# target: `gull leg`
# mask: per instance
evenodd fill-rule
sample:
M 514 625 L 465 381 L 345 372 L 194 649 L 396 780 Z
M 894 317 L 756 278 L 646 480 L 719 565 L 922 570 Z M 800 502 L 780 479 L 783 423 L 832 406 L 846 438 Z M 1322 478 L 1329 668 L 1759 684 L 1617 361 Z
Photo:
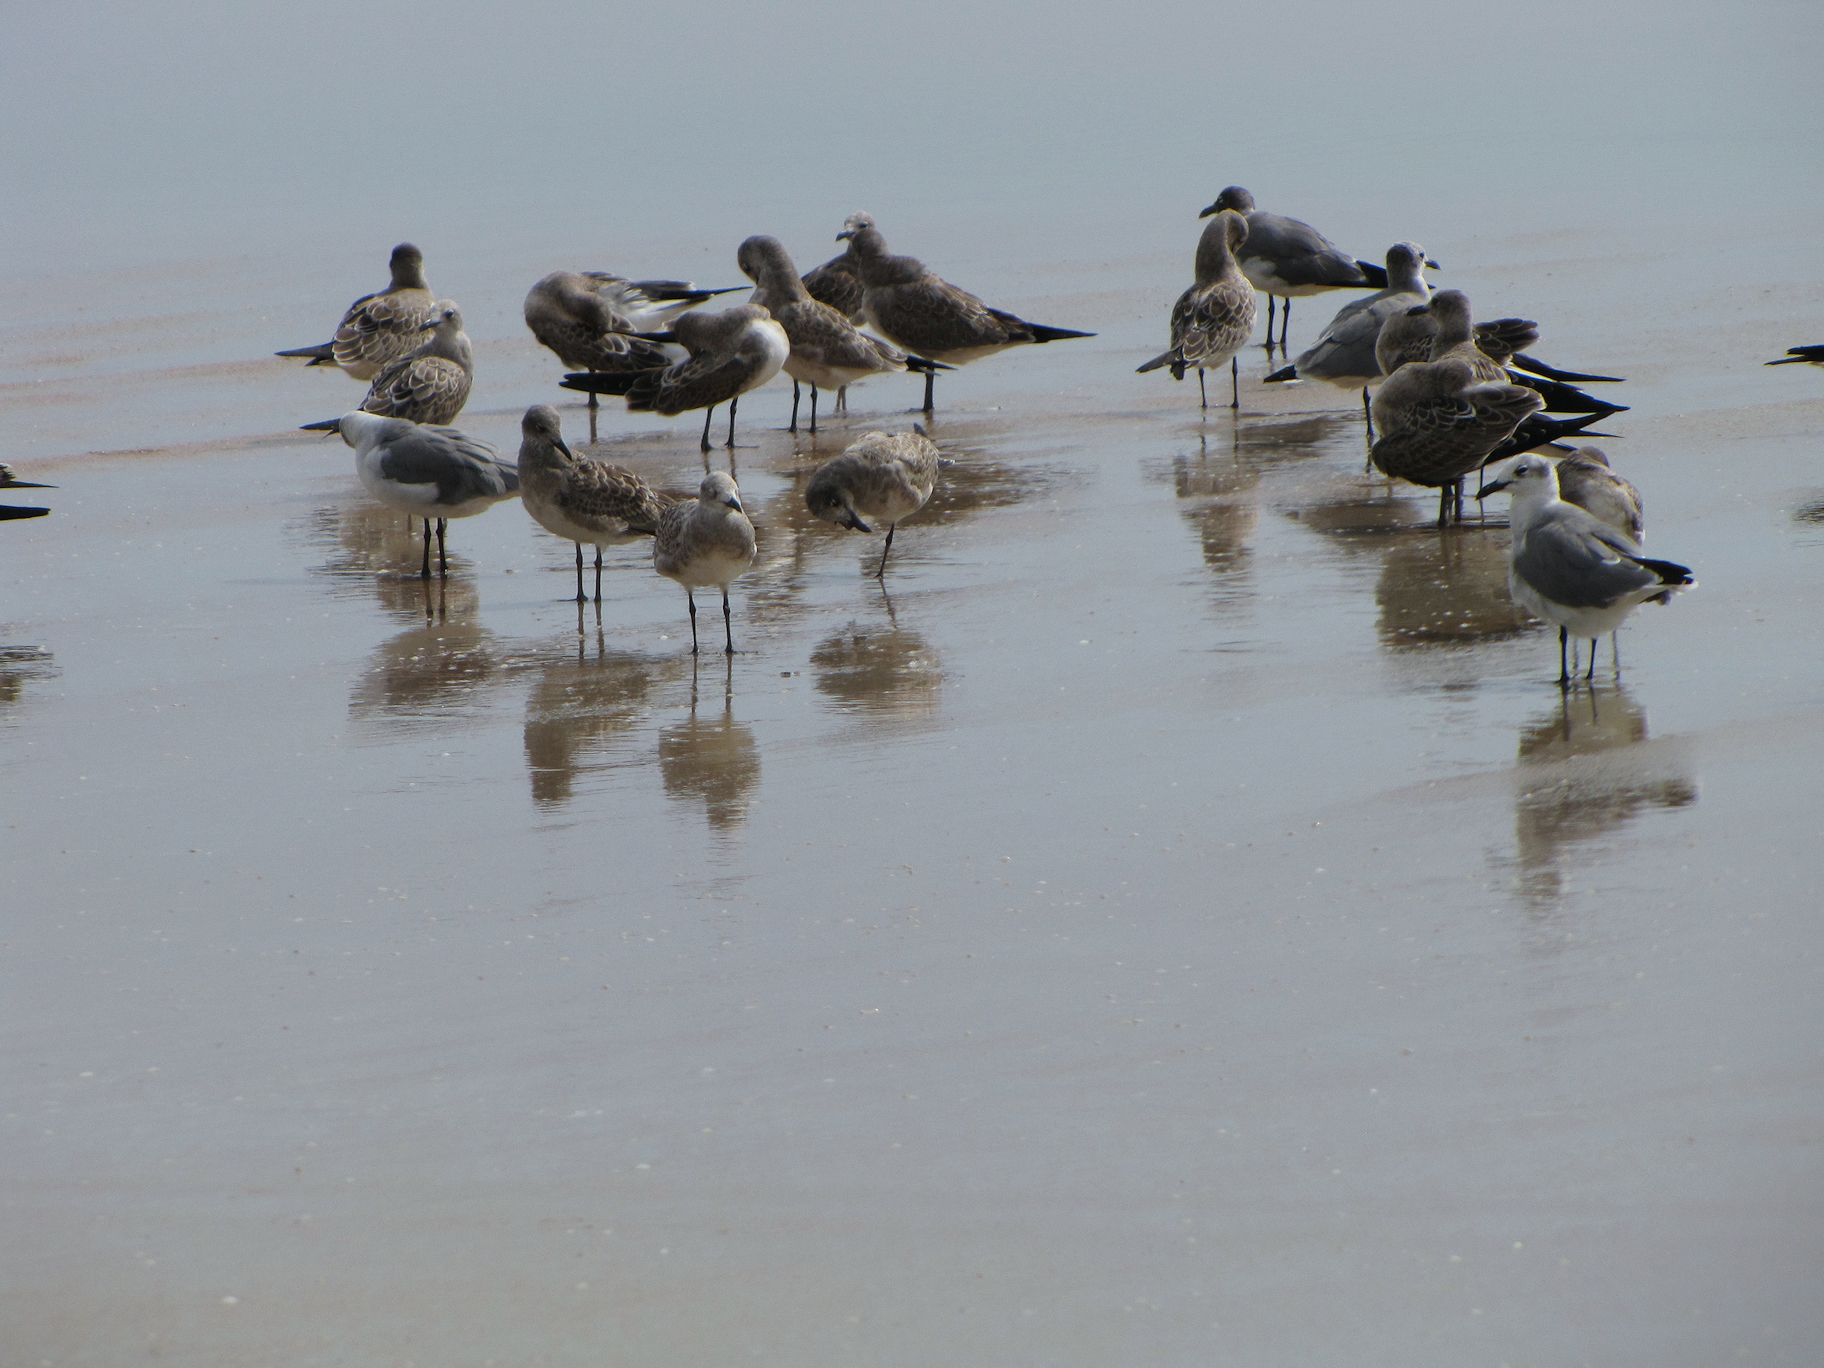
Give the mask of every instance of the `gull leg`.
M 437 533 L 440 571 L 443 577 L 447 580 L 447 549 L 446 545 L 447 525 L 447 520 L 440 517 L 437 521 Z
M 1440 499 L 1437 524 L 1440 529 L 1448 527 L 1448 513 L 1450 505 L 1450 487 L 1448 483 L 1440 487 Z
M 421 579 L 430 580 L 430 550 L 432 534 L 432 520 L 427 517 L 424 521 L 424 535 L 423 556 L 421 570 Z
M 1568 636 L 1567 629 L 1561 626 L 1560 631 L 1561 661 L 1561 673 L 1558 681 L 1562 690 L 1568 688 L 1571 682 L 1570 668 L 1568 663 L 1567 648 Z
M 800 400 L 800 385 L 796 378 L 792 378 L 794 397 L 791 418 L 788 430 L 795 434 L 797 430 L 797 418 Z
M 933 391 L 935 372 L 929 371 L 925 373 L 925 390 L 923 406 L 923 411 L 928 414 L 933 413 Z
M 1289 324 L 1290 302 L 1290 296 L 1282 302 L 1281 312 L 1280 335 L 1280 348 L 1282 352 L 1286 350 L 1287 329 Z
M 1365 424 L 1367 428 L 1367 437 L 1371 444 L 1374 438 L 1371 411 L 1370 395 L 1368 387 L 1364 386 L 1362 394 Z
M 811 411 L 809 431 L 811 435 L 815 435 L 817 430 L 816 421 L 818 394 L 818 388 L 814 383 L 811 387 Z
M 710 451 L 711 447 L 709 437 L 709 431 L 715 405 L 708 406 L 701 442 L 701 450 L 706 453 Z
M 1205 385 L 1205 370 L 1200 366 L 1197 371 L 1199 376 L 1200 392 L 1200 396 L 1202 407 L 1206 412 L 1208 407 L 1207 400 L 1207 393 Z
M 693 641 L 692 652 L 693 656 L 698 655 L 697 626 L 697 612 L 694 602 L 694 593 L 687 585 L 687 596 Z
M 603 565 L 603 560 L 600 546 L 598 545 L 595 552 L 594 568 L 595 572 L 595 601 L 599 608 L 601 600 L 601 580 Z
M 738 396 L 729 400 L 729 423 L 728 436 L 725 445 L 728 449 L 733 449 L 735 445 L 734 434 L 736 409 L 738 405 Z
M 590 442 L 593 446 L 597 439 L 597 415 L 599 406 L 598 395 L 591 390 L 588 403 L 590 430 Z
M 577 585 L 576 601 L 580 604 L 585 601 L 585 596 L 583 584 L 583 568 L 584 562 L 582 544 L 579 542 L 575 544 L 576 581 Z
M 1268 322 L 1266 347 L 1270 352 L 1274 344 L 1274 326 L 1276 302 L 1275 296 L 1269 295 L 1269 318 Z
M 732 619 L 727 588 L 725 584 L 722 588 L 722 602 L 725 621 L 725 654 L 730 657 L 737 652 L 732 643 Z
M 1586 680 L 1592 682 L 1596 659 L 1598 643 L 1598 639 L 1591 637 L 1591 655 L 1588 668 L 1586 675 Z
M 878 570 L 875 578 L 884 582 L 884 572 L 896 527 L 896 523 L 889 524 L 889 529 Z
M 1232 410 L 1238 412 L 1239 408 L 1238 379 L 1238 361 L 1232 355 L 1231 359 L 1232 379 Z M 1202 374 L 1200 370 L 1200 379 Z

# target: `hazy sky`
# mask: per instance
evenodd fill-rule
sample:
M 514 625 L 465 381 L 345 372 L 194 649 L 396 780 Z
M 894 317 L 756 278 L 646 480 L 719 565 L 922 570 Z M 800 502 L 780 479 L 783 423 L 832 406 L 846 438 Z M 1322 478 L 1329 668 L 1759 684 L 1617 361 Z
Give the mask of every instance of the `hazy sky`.
M 1605 204 L 1664 214 L 1727 203 L 1816 216 L 1824 8 L 1807 0 L 1739 6 L 1541 2 L 1479 10 L 1442 3 L 1251 5 L 1158 2 L 1112 15 L 1106 4 L 929 0 L 916 6 L 560 3 L 514 7 L 329 1 L 308 6 L 234 3 L 165 8 L 120 4 L 15 7 L 0 64 L 5 198 L 24 257 L 76 248 L 123 262 L 175 231 L 210 249 L 252 228 L 352 245 L 399 238 L 433 215 L 451 236 L 493 234 L 514 220 L 566 221 L 595 234 L 759 214 L 788 232 L 798 220 L 827 226 L 857 206 L 909 221 L 1117 223 L 1242 182 L 1265 203 L 1333 223 L 1347 204 L 1369 242 L 1396 239 L 1413 216 L 1471 201 L 1509 220 L 1604 212 Z

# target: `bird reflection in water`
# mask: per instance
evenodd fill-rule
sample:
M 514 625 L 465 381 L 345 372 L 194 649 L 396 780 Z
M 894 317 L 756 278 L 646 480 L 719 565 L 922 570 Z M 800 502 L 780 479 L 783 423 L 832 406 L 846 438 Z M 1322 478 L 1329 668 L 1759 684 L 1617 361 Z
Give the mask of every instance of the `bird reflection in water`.
M 1554 902 L 1563 891 L 1568 863 L 1577 850 L 1599 845 L 1647 808 L 1678 809 L 1694 803 L 1699 795 L 1686 747 L 1678 741 L 1649 743 L 1646 715 L 1624 690 L 1618 686 L 1565 695 L 1560 703 L 1521 730 L 1514 793 L 1517 855 L 1522 892 L 1532 902 Z
M 748 805 L 760 775 L 759 751 L 750 727 L 734 720 L 732 709 L 732 666 L 732 658 L 725 666 L 722 715 L 709 721 L 699 717 L 699 677 L 693 669 L 690 716 L 686 721 L 664 728 L 659 735 L 659 762 L 664 789 L 670 798 L 687 804 L 702 803 L 710 828 L 721 834 L 731 834 L 745 821 Z
M 1447 530 L 1388 543 L 1375 592 L 1380 640 L 1391 651 L 1410 651 L 1442 646 L 1467 646 L 1514 637 L 1537 628 L 1530 617 L 1510 600 L 1507 590 L 1507 551 L 1505 539 L 1472 530 Z
M 26 645 L 0 645 L 0 715 L 18 704 L 27 686 L 54 678 L 59 674 L 52 653 L 36 646 Z
M 633 653 L 608 651 L 598 626 L 592 651 L 588 650 L 580 626 L 582 614 L 580 604 L 578 656 L 543 666 L 528 694 L 523 736 L 533 802 L 542 808 L 569 802 L 579 773 L 612 765 L 611 748 L 646 712 L 656 669 L 672 667 Z
M 1247 583 L 1229 579 L 1247 569 L 1251 537 L 1258 523 L 1259 505 L 1256 494 L 1262 476 L 1257 465 L 1243 459 L 1233 446 L 1229 455 L 1212 455 L 1205 440 L 1200 439 L 1198 453 L 1175 456 L 1170 467 L 1175 498 L 1189 502 L 1179 512 L 1197 532 L 1204 561 L 1220 577 L 1218 595 L 1226 600 L 1248 596 Z
M 382 723 L 389 731 L 410 732 L 440 729 L 452 721 L 478 718 L 491 688 L 502 679 L 501 650 L 495 635 L 480 626 L 471 610 L 449 620 L 433 618 L 395 636 L 377 647 L 351 698 L 350 714 L 360 720 Z
M 363 501 L 319 509 L 304 526 L 305 540 L 329 553 L 314 573 L 329 577 L 337 597 L 363 596 L 371 589 L 384 608 L 397 617 L 429 619 L 470 613 L 478 603 L 476 585 L 470 576 L 460 576 L 433 593 L 414 570 L 404 572 L 399 567 L 418 553 L 418 540 L 410 526 L 412 520 L 379 504 Z M 463 559 L 452 555 L 452 562 L 461 567 Z
M 945 676 L 940 661 L 921 635 L 896 625 L 889 601 L 887 623 L 851 624 L 825 639 L 810 654 L 816 688 L 840 710 L 883 719 L 923 719 L 937 714 Z

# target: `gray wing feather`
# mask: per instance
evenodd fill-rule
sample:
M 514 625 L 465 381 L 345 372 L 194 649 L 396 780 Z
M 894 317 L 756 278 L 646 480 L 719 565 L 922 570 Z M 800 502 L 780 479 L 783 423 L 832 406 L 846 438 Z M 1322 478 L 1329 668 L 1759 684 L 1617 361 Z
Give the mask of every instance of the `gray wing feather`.
M 1513 559 L 1513 571 L 1543 596 L 1556 603 L 1575 608 L 1599 608 L 1609 606 L 1631 592 L 1659 583 L 1660 577 L 1636 561 L 1641 549 L 1631 540 L 1579 510 L 1567 505 L 1545 513 L 1528 530 Z

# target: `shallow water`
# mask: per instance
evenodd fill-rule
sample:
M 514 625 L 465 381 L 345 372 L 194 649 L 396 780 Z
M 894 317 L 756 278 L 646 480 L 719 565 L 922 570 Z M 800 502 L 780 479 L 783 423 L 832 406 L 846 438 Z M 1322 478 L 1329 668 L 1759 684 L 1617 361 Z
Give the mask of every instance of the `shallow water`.
M 1824 377 L 1760 363 L 1818 335 L 1817 167 L 1786 122 L 1817 103 L 1790 54 L 1818 35 L 1811 10 L 1766 6 L 1755 25 L 1646 26 L 1625 70 L 1575 48 L 1538 74 L 1538 34 L 1426 32 L 1438 79 L 1458 99 L 1534 76 L 1536 105 L 1494 133 L 1516 165 L 1397 195 L 1374 181 L 1381 139 L 1352 113 L 1399 45 L 1377 29 L 1233 79 L 1257 103 L 1240 156 L 1161 131 L 1144 95 L 1171 72 L 1175 10 L 1108 36 L 1091 98 L 1041 118 L 998 87 L 981 138 L 948 162 L 903 73 L 882 74 L 876 98 L 921 135 L 819 161 L 799 145 L 734 156 L 695 102 L 672 115 L 721 182 L 556 138 L 576 121 L 504 100 L 517 32 L 484 54 L 428 38 L 477 103 L 473 217 L 430 216 L 424 170 L 401 172 L 409 213 L 379 217 L 318 193 L 353 132 L 284 133 L 283 98 L 317 91 L 353 20 L 285 18 L 270 83 L 236 69 L 219 96 L 159 96 L 135 172 L 81 101 L 53 137 L 98 148 L 60 194 L 29 177 L 43 146 L 14 149 L 28 252 L 5 266 L 3 452 L 55 512 L 4 528 L 0 757 L 5 829 L 5 1336 L 20 1363 L 1033 1363 L 1810 1363 L 1824 1334 L 1820 1312 L 1817 777 L 1824 739 L 1817 599 L 1824 582 Z M 462 426 L 511 452 L 525 406 L 569 398 L 517 317 L 524 288 L 559 265 L 735 280 L 734 244 L 775 231 L 808 269 L 862 204 L 894 244 L 1005 308 L 1098 337 L 1011 353 L 939 379 L 933 435 L 957 463 L 873 580 L 880 543 L 808 518 L 803 482 L 857 432 L 910 422 L 917 381 L 870 382 L 818 438 L 786 435 L 783 380 L 743 403 L 734 463 L 762 548 L 733 595 L 737 657 L 689 657 L 686 606 L 632 549 L 610 553 L 601 608 L 571 604 L 574 553 L 509 505 L 451 525 L 448 581 L 417 579 L 418 543 L 355 484 L 347 448 L 291 430 L 358 402 L 359 385 L 265 356 L 316 339 L 408 235 L 469 321 L 479 378 Z M 1381 238 L 1418 237 L 1483 314 L 1539 318 L 1550 362 L 1627 377 L 1605 448 L 1646 496 L 1651 552 L 1692 565 L 1701 587 L 1634 617 L 1588 687 L 1560 696 L 1553 639 L 1506 601 L 1502 517 L 1439 534 L 1430 495 L 1364 478 L 1358 397 L 1320 386 L 1262 387 L 1265 353 L 1246 356 L 1239 417 L 1134 366 L 1158 350 L 1209 199 L 1232 180 L 1371 257 Z M 701 477 L 694 415 L 669 422 L 604 408 L 599 452 L 681 492 Z M 926 17 L 936 70 L 958 90 L 1019 46 L 995 6 Z M 1068 84 L 1091 19 L 1067 8 L 1021 65 Z M 742 12 L 704 53 L 710 77 L 777 43 Z M 112 172 L 145 202 L 133 224 L 88 214 Z M 542 174 L 561 213 L 510 211 L 509 190 Z M 203 132 L 238 97 L 256 112 L 217 149 Z M 1294 353 L 1341 299 L 1297 302 Z M 1732 202 L 1723 271 L 1704 188 Z

